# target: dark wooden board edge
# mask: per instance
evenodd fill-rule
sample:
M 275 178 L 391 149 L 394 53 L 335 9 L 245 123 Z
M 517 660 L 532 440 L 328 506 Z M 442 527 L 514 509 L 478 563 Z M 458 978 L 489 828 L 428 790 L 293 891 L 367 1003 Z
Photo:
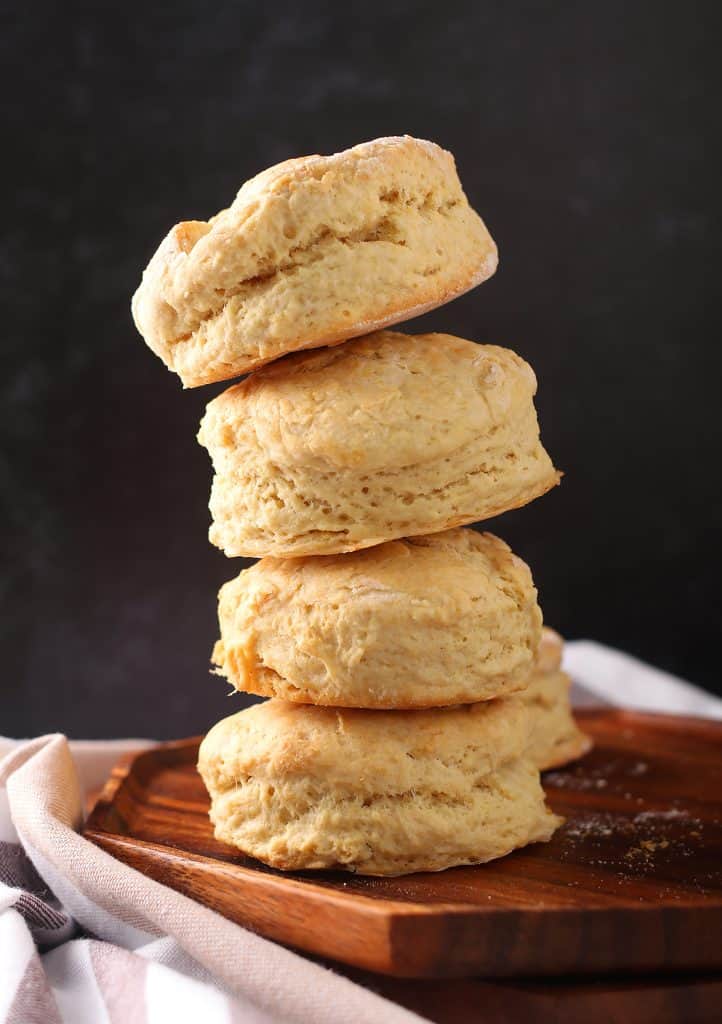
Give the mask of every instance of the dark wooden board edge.
M 691 1024 L 718 1024 L 722 1018 L 722 977 L 706 975 L 646 975 L 622 978 L 514 980 L 470 979 L 400 979 L 332 965 L 352 980 L 437 1024 L 508 1024 L 522 1022 L 537 1024 Z

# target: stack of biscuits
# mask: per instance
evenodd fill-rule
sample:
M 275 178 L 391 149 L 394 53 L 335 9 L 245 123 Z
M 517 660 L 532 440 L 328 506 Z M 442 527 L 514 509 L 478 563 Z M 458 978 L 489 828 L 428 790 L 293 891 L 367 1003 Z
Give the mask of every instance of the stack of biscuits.
M 588 745 L 572 718 L 558 635 L 544 629 L 530 570 L 501 540 L 467 525 L 525 504 L 552 488 L 560 479 L 539 439 L 533 370 L 515 352 L 442 334 L 407 335 L 387 328 L 449 301 L 494 274 L 497 246 L 465 197 L 451 155 L 430 142 L 405 137 L 378 139 L 333 156 L 289 160 L 244 183 L 233 204 L 207 222 L 183 222 L 172 229 L 149 264 L 133 302 L 134 320 L 149 346 L 191 387 L 249 374 L 210 402 L 198 436 L 213 461 L 210 540 L 227 554 L 260 559 L 220 589 L 220 636 L 212 655 L 216 668 L 236 689 L 269 698 L 216 724 L 200 747 L 199 768 L 210 795 L 216 837 L 282 870 L 336 868 L 381 876 L 485 862 L 531 842 L 549 840 L 559 821 L 546 806 L 538 771 L 580 755 Z

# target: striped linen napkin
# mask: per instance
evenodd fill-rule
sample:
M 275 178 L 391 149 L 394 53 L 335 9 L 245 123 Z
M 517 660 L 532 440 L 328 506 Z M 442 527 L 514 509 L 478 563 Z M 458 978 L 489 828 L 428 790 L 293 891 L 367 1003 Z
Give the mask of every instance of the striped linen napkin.
M 100 786 L 121 754 L 148 744 L 140 740 L 70 743 L 60 734 L 22 742 L 0 740 L 0 841 L 0 1024 L 161 1024 L 227 1024 L 281 1022 L 304 1024 L 417 1024 L 423 1019 L 336 973 L 244 929 L 110 857 L 78 834 L 85 794 Z M 652 709 L 722 717 L 722 701 L 620 653 L 587 641 L 566 644 L 565 664 L 575 678 L 574 699 L 581 704 L 608 702 Z
M 267 1024 L 277 1022 L 418 1024 L 421 1018 L 324 967 L 244 929 L 123 864 L 82 838 L 77 831 L 82 819 L 83 792 L 102 783 L 121 754 L 148 744 L 138 740 L 121 743 L 69 743 L 63 735 L 52 735 L 13 745 L 0 764 L 0 1024 L 200 1024 Z

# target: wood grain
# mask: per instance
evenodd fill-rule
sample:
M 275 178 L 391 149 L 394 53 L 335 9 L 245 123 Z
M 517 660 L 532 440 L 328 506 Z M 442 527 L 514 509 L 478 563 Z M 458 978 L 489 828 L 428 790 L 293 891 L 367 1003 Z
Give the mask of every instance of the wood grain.
M 596 747 L 583 761 L 544 776 L 550 804 L 568 820 L 549 844 L 534 845 L 488 865 L 392 879 L 368 878 L 337 873 L 279 873 L 214 840 L 207 815 L 208 797 L 195 769 L 197 739 L 154 747 L 117 767 L 86 824 L 85 835 L 117 858 L 262 934 L 305 951 L 369 970 L 401 977 L 560 975 L 608 972 L 645 972 L 665 969 L 709 971 L 722 968 L 722 725 L 708 721 L 606 709 L 581 713 L 583 728 L 594 736 Z
M 343 972 L 355 981 L 404 1006 L 436 1024 L 507 1024 L 521 1022 L 537 1024 L 684 1024 L 718 1024 L 722 1018 L 722 978 L 681 975 L 660 975 L 621 980 L 612 978 L 567 982 L 548 978 L 543 981 L 460 979 L 400 979 L 347 969 Z

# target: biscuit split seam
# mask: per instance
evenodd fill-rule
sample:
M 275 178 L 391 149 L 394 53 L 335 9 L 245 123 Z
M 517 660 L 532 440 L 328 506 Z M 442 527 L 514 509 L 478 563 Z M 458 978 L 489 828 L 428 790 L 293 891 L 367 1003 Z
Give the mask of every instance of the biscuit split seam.
M 406 247 L 407 241 L 399 235 L 398 228 L 389 213 L 378 219 L 376 223 L 347 234 L 336 233 L 329 227 L 324 225 L 306 244 L 295 246 L 289 249 L 285 259 L 272 266 L 260 266 L 257 272 L 239 281 L 231 287 L 213 289 L 216 295 L 226 300 L 236 297 L 248 287 L 265 284 L 279 274 L 295 272 L 299 268 L 323 259 L 323 244 L 337 242 L 344 246 L 379 242 Z M 223 308 L 223 302 L 195 316 L 188 324 L 188 329 L 183 333 L 165 340 L 171 347 L 192 337 L 201 325 L 219 315 Z M 424 210 L 443 216 L 446 211 L 458 205 L 459 200 L 450 200 L 435 208 L 427 205 L 426 199 L 422 204 L 414 204 L 411 200 L 404 204 L 406 209 Z M 439 263 L 432 264 L 416 272 L 422 277 L 433 275 L 441 269 Z M 388 198 L 380 196 L 383 201 L 390 202 Z

